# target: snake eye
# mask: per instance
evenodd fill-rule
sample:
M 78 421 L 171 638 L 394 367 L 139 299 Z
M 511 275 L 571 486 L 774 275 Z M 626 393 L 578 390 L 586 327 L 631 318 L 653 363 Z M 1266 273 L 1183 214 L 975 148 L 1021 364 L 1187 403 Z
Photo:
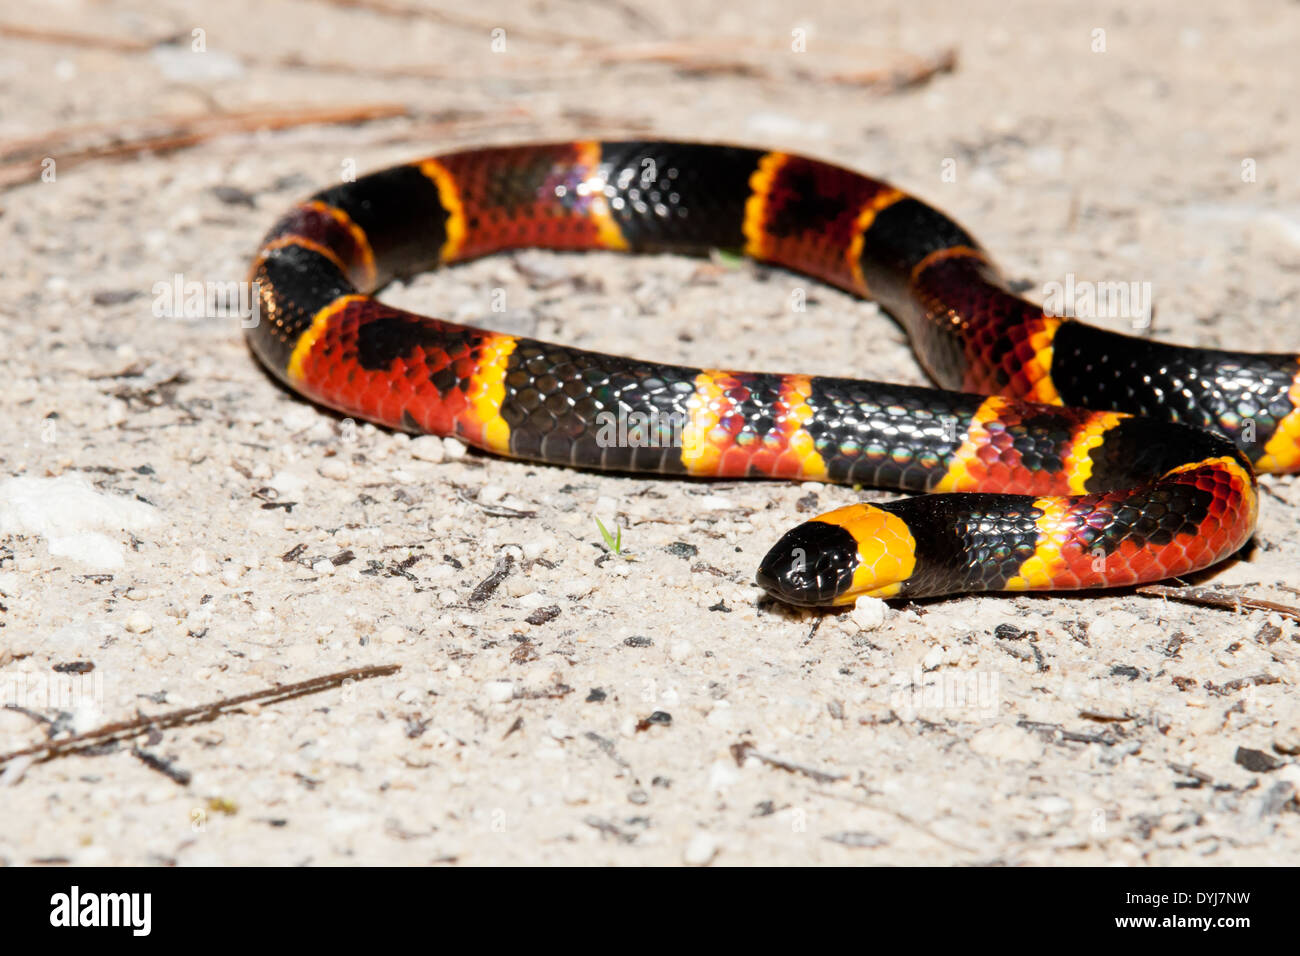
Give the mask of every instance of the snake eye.
M 804 606 L 819 606 L 833 604 L 852 587 L 855 570 L 859 562 L 857 542 L 845 528 L 813 519 L 786 533 L 768 553 L 760 564 L 756 577 L 756 583 L 774 597 L 790 604 Z

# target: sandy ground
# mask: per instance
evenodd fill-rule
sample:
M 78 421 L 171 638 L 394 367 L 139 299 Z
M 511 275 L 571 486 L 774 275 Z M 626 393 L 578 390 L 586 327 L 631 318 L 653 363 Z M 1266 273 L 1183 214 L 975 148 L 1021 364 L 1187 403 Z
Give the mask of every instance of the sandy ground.
M 1064 277 L 1153 283 L 1156 336 L 1192 344 L 1280 351 L 1300 348 L 1300 142 L 1294 97 L 1298 4 L 1189 2 L 1162 13 L 1108 1 L 1083 14 L 1023 0 L 867 5 L 550 2 L 352 9 L 326 2 L 57 2 L 5 10 L 0 26 L 0 144 L 51 137 L 52 174 L 2 192 L 0 515 L 0 750 L 364 666 L 400 664 L 400 672 L 45 763 L 12 762 L 3 773 L 0 862 L 154 863 L 1298 864 L 1299 629 L 1281 616 L 1173 605 L 1127 593 L 1078 597 L 970 597 L 889 609 L 883 618 L 790 612 L 761 601 L 751 575 L 764 550 L 792 523 L 863 494 L 839 487 L 630 479 L 514 463 L 343 421 L 278 389 L 248 354 L 233 320 L 155 318 L 156 283 L 242 279 L 256 241 L 283 207 L 341 176 L 465 144 L 625 134 L 726 140 L 803 151 L 890 178 L 961 219 L 1034 294 Z M 390 302 L 471 322 L 489 315 L 493 289 L 510 304 L 496 325 L 594 348 L 696 364 L 924 381 L 899 330 L 872 305 L 750 264 L 530 253 L 474 263 L 388 290 Z M 225 135 L 177 151 L 75 162 L 65 132 L 91 123 L 126 129 L 152 117 L 338 103 L 404 106 L 406 117 Z M 1267 480 L 1255 550 L 1205 581 L 1288 603 L 1300 581 L 1300 485 Z M 953 47 L 955 71 L 893 92 L 856 83 L 870 71 L 901 71 Z M 608 555 L 594 520 L 622 527 L 623 556 Z M 488 596 L 475 590 L 509 555 L 508 574 Z M 58 42 L 21 35 L 20 26 L 77 33 Z M 631 54 L 665 42 L 671 63 Z M 791 311 L 791 294 L 807 287 L 808 312 Z

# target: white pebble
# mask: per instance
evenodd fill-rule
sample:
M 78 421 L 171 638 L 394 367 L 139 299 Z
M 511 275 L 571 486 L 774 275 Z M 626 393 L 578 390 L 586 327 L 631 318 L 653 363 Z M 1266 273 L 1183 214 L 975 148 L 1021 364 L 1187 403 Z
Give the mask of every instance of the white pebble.
M 716 761 L 710 766 L 708 776 L 708 789 L 713 792 L 721 792 L 738 783 L 741 778 L 741 773 L 734 760 L 720 760 Z
M 321 476 L 328 479 L 338 481 L 344 481 L 350 476 L 350 470 L 347 464 L 342 459 L 335 457 L 326 460 L 318 470 Z
M 529 560 L 535 560 L 540 557 L 554 546 L 555 542 L 554 538 L 548 536 L 544 536 L 527 541 L 523 546 L 524 557 Z
M 712 835 L 702 832 L 697 832 L 687 843 L 683 853 L 683 862 L 692 865 L 708 865 L 717 854 L 719 849 L 717 841 Z
M 1282 753 L 1292 755 L 1300 754 L 1300 721 L 1280 728 L 1275 732 L 1274 741 L 1274 748 Z
M 390 625 L 376 635 L 376 640 L 381 643 L 386 644 L 397 644 L 401 643 L 405 640 L 407 633 L 405 629 L 397 625 Z
M 112 399 L 105 404 L 103 411 L 103 419 L 105 426 L 112 427 L 122 424 L 128 418 L 128 410 L 126 404 L 120 400 L 116 399 Z
M 449 460 L 458 460 L 464 458 L 467 452 L 467 446 L 462 442 L 454 438 L 449 437 L 442 440 L 445 457 Z
M 137 611 L 129 615 L 126 621 L 125 626 L 127 630 L 133 633 L 141 634 L 146 633 L 152 629 L 153 625 L 152 620 L 148 614 L 142 611 Z
M 709 725 L 719 730 L 729 729 L 733 723 L 733 716 L 729 702 L 723 700 L 715 703 L 707 715 L 706 720 Z
M 936 645 L 927 653 L 922 662 L 922 666 L 924 670 L 932 670 L 938 667 L 944 661 L 944 649 L 940 646 Z
M 514 693 L 514 685 L 512 681 L 499 680 L 487 682 L 484 687 L 485 693 L 489 701 L 495 703 L 502 703 L 512 700 Z
M 706 510 L 726 510 L 734 507 L 732 502 L 724 496 L 711 494 L 700 497 L 696 501 L 697 506 Z
M 861 631 L 868 631 L 876 629 L 884 623 L 888 607 L 884 600 L 868 597 L 859 597 L 850 616 Z
M 268 482 L 269 486 L 276 490 L 282 496 L 296 495 L 308 486 L 308 481 L 300 476 L 289 471 L 279 471 Z
M 1039 811 L 1046 815 L 1057 815 L 1071 812 L 1074 806 L 1068 799 L 1058 796 L 1050 795 L 1037 799 L 1035 803 Z
M 1272 776 L 1278 780 L 1292 783 L 1300 791 L 1300 765 L 1292 763 L 1279 768 Z
M 412 439 L 409 446 L 410 453 L 415 459 L 436 464 L 441 463 L 448 457 L 448 451 L 445 447 L 443 439 L 432 435 L 422 435 Z

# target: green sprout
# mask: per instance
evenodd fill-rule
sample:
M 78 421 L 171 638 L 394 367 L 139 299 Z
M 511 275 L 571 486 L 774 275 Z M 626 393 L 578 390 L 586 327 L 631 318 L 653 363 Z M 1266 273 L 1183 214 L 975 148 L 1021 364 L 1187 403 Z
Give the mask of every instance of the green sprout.
M 616 555 L 623 556 L 621 548 L 621 527 L 615 524 L 615 534 L 612 535 L 597 516 L 595 520 L 602 537 L 608 549 Z

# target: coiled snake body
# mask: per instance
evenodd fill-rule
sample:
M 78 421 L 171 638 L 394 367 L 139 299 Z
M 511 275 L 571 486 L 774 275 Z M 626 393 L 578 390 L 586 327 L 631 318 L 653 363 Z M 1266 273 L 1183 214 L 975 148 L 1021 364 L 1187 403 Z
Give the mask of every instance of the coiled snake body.
M 254 265 L 262 318 L 247 331 L 254 352 L 279 377 L 306 398 L 385 426 L 452 437 L 499 455 L 568 466 L 691 476 L 811 479 L 935 493 L 886 503 L 850 505 L 801 524 L 778 541 L 760 565 L 757 582 L 780 600 L 799 605 L 845 604 L 860 596 L 919 597 L 966 591 L 1094 588 L 1150 581 L 1206 568 L 1242 548 L 1253 532 L 1258 505 L 1254 472 L 1300 471 L 1300 367 L 1295 356 L 1186 348 L 1133 338 L 1053 316 L 1009 291 L 985 252 L 949 217 L 883 182 L 799 155 L 724 146 L 667 142 L 570 142 L 463 151 L 388 169 L 323 191 L 279 219 L 265 239 Z M 414 315 L 371 298 L 389 279 L 520 246 L 691 253 L 734 250 L 876 300 L 903 325 L 923 366 L 945 391 L 839 378 L 689 368 L 598 353 Z M 633 442 L 607 425 L 632 420 L 656 433 Z

